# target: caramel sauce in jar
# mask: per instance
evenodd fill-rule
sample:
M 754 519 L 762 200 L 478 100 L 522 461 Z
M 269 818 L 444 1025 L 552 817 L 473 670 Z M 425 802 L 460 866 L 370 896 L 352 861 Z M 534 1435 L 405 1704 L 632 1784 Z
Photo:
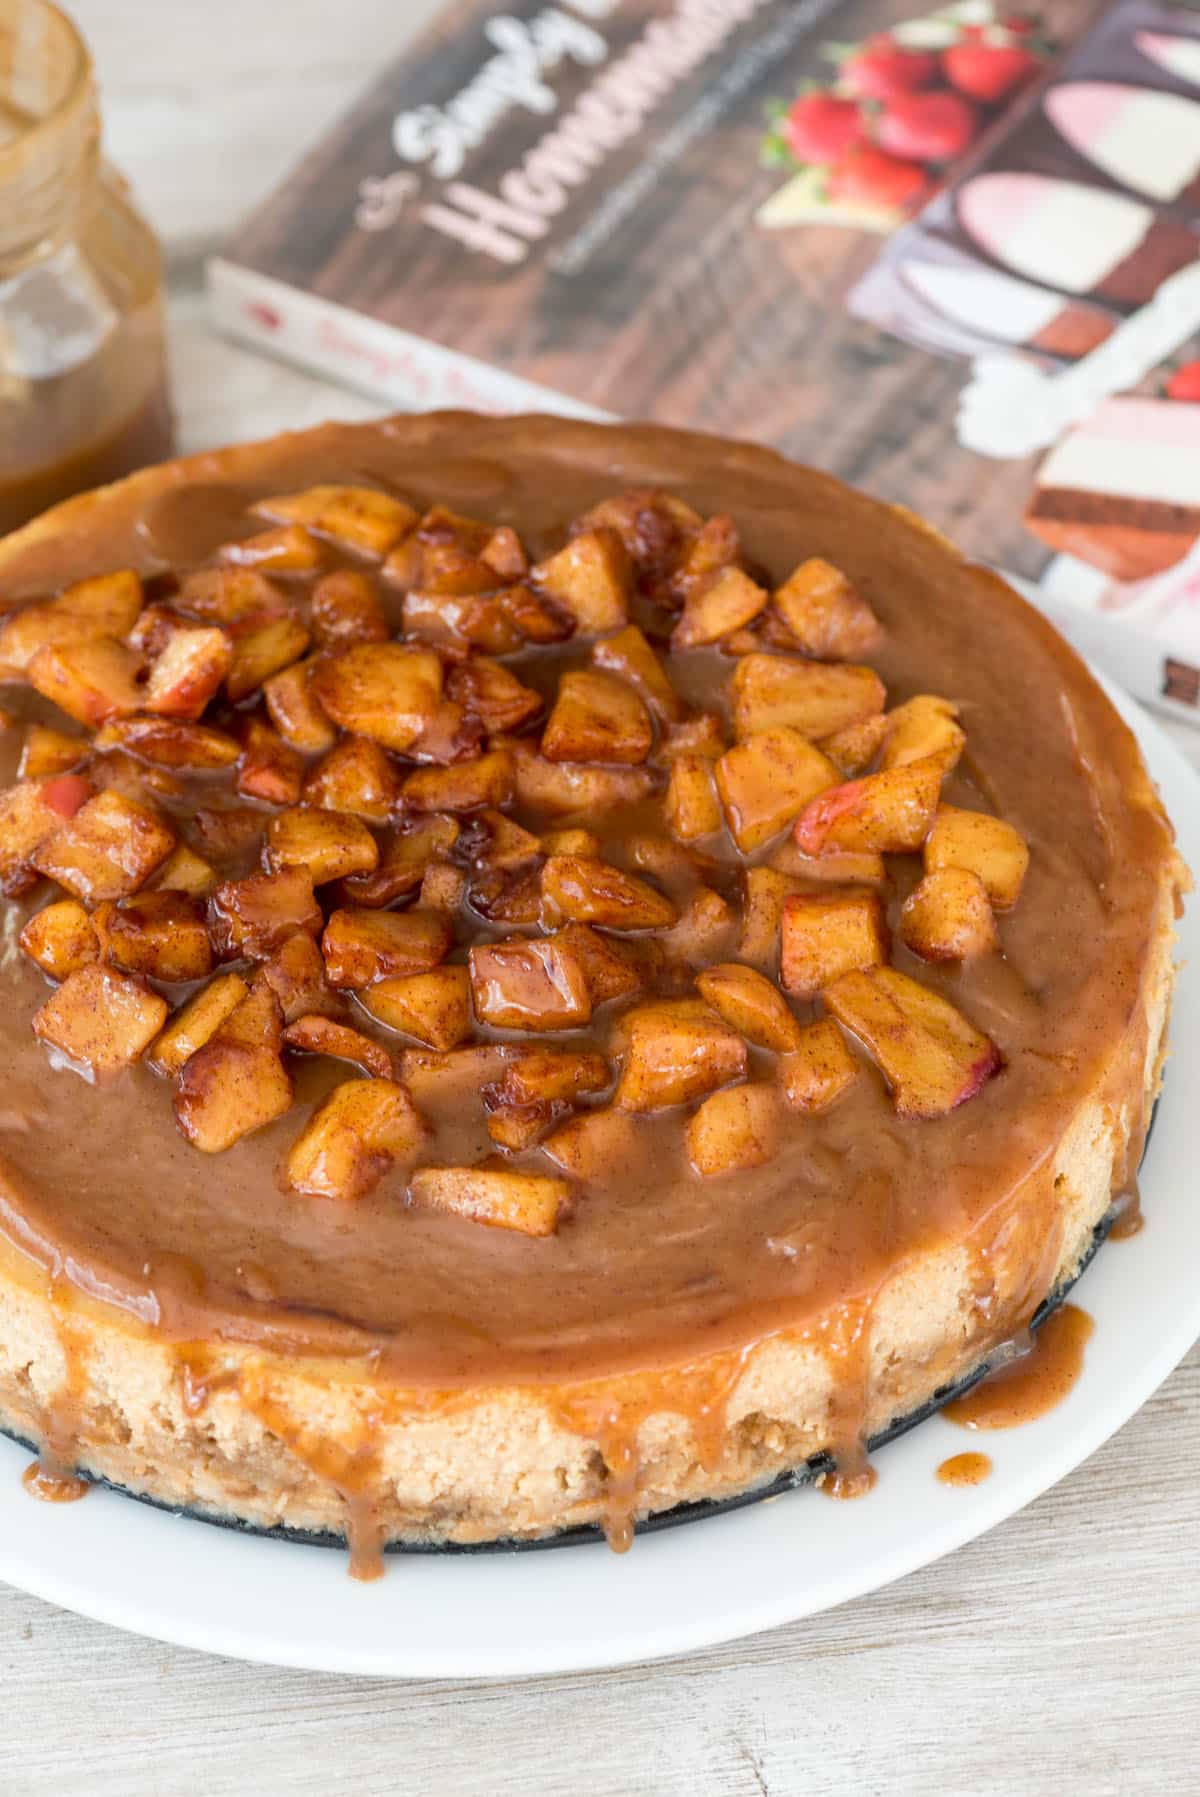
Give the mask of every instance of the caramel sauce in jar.
M 173 430 L 167 391 L 159 247 L 116 174 L 102 163 L 91 59 L 72 24 L 45 0 L 0 0 L 0 535 L 62 499 L 171 453 Z

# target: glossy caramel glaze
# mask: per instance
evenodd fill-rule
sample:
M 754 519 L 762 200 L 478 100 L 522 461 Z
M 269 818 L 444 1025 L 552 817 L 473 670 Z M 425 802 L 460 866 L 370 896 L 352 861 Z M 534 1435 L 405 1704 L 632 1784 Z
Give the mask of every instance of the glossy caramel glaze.
M 1055 1407 L 1072 1389 L 1082 1370 L 1086 1344 L 1095 1328 L 1090 1315 L 1069 1302 L 1051 1314 L 1032 1337 L 1027 1349 L 996 1369 L 965 1394 L 944 1407 L 946 1419 L 971 1429 L 1000 1429 L 1034 1420 Z
M 750 562 L 777 583 L 805 556 L 822 555 L 846 571 L 885 624 L 886 640 L 871 660 L 895 704 L 917 692 L 944 693 L 960 703 L 969 748 L 945 790 L 949 802 L 998 812 L 1029 840 L 1033 859 L 1019 907 L 1001 920 L 1003 955 L 953 969 L 918 964 L 896 940 L 895 964 L 945 994 L 1002 1047 L 1007 1069 L 970 1102 L 937 1121 L 902 1121 L 872 1067 L 827 1116 L 795 1118 L 775 1158 L 752 1172 L 703 1182 L 686 1167 L 679 1112 L 636 1119 L 633 1149 L 604 1183 L 583 1190 L 558 1235 L 536 1240 L 406 1205 L 399 1175 L 354 1205 L 308 1199 L 279 1189 L 274 1169 L 304 1123 L 304 1107 L 216 1158 L 196 1153 L 176 1132 L 167 1087 L 143 1066 L 102 1090 L 48 1064 L 28 1025 L 47 987 L 16 952 L 7 957 L 0 1227 L 9 1241 L 74 1288 L 116 1305 L 178 1341 L 262 1342 L 283 1352 L 367 1354 L 370 1367 L 410 1388 L 443 1392 L 506 1381 L 550 1384 L 704 1361 L 708 1394 L 713 1355 L 735 1369 L 747 1347 L 778 1331 L 802 1331 L 835 1309 L 848 1339 L 827 1344 L 862 1390 L 856 1363 L 874 1295 L 908 1257 L 952 1241 L 975 1250 L 981 1318 L 987 1321 L 989 1256 L 1020 1241 L 1025 1284 L 1011 1301 L 1027 1316 L 1055 1274 L 1059 1250 L 1036 1215 L 1037 1193 L 1066 1122 L 1097 1086 L 1121 1036 L 1138 1025 L 1152 914 L 1175 852 L 1131 735 L 1069 648 L 1000 581 L 963 565 L 932 532 L 831 481 L 756 450 L 658 429 L 606 429 L 552 420 L 483 420 L 450 414 L 314 432 L 183 462 L 58 513 L 56 528 L 0 550 L 0 599 L 34 598 L 87 574 L 131 564 L 149 576 L 204 563 L 218 546 L 262 527 L 245 513 L 252 498 L 326 480 L 378 483 L 421 506 L 436 502 L 518 528 L 534 556 L 558 547 L 571 517 L 630 484 L 658 484 L 737 521 Z M 434 1108 L 429 1162 L 475 1160 L 491 1150 L 481 1108 L 458 1097 Z M 710 649 L 671 659 L 672 673 L 694 698 L 719 703 L 733 662 Z M 586 645 L 506 658 L 523 680 L 546 688 Z M 628 817 L 586 818 L 616 862 Z M 351 1504 L 368 1479 L 354 1456 L 330 1475 Z M 311 1062 L 298 1072 L 302 1107 L 333 1077 Z M 897 856 L 890 917 L 920 871 Z M 723 838 L 729 892 L 741 862 Z M 270 1395 L 246 1393 L 242 1402 L 266 1416 Z M 601 1439 L 603 1414 L 573 1421 Z M 536 1150 L 516 1162 L 549 1170 Z M 595 1031 L 555 1038 L 587 1046 Z
M 936 1471 L 939 1482 L 955 1487 L 974 1487 L 984 1482 L 990 1475 L 993 1469 L 993 1463 L 987 1455 L 975 1452 L 966 1452 L 948 1458 L 941 1463 Z

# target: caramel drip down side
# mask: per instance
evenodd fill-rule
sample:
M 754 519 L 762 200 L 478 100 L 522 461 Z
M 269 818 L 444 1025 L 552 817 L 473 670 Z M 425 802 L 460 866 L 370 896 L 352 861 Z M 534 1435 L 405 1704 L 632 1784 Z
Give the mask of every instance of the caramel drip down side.
M 47 1295 L 63 1360 L 63 1380 L 53 1398 L 43 1406 L 41 1422 L 41 1444 L 37 1461 L 28 1469 L 24 1479 L 26 1489 L 50 1501 L 71 1501 L 86 1494 L 87 1483 L 74 1477 L 88 1395 L 88 1348 L 86 1335 L 76 1326 L 70 1314 L 71 1295 L 58 1279 L 50 1279 Z
M 827 1496 L 841 1501 L 863 1496 L 872 1489 L 877 1476 L 866 1455 L 866 1414 L 871 1367 L 872 1326 L 877 1293 L 867 1299 L 842 1303 L 806 1338 L 821 1348 L 832 1376 L 826 1452 L 833 1461 L 833 1471 L 820 1477 L 820 1487 Z
M 1086 1344 L 1095 1328 L 1091 1316 L 1068 1302 L 1044 1320 L 1027 1351 L 1005 1362 L 960 1398 L 946 1405 L 943 1413 L 948 1420 L 971 1429 L 1000 1429 L 1035 1420 L 1057 1406 L 1073 1388 L 1082 1370 Z

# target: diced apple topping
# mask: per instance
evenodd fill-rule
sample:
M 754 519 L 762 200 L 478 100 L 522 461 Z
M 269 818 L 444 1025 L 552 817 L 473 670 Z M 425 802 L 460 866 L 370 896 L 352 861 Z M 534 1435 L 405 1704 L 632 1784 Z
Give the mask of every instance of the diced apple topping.
M 820 748 L 846 776 L 856 776 L 866 771 L 879 752 L 888 734 L 889 719 L 886 713 L 880 712 L 845 726 L 819 741 Z
M 741 657 L 730 682 L 735 733 L 741 740 L 784 725 L 812 740 L 828 737 L 883 712 L 887 692 L 878 675 L 869 667 L 851 664 L 833 665 L 800 661 L 784 655 L 751 654 Z
M 231 703 L 240 703 L 261 688 L 274 676 L 304 655 L 310 641 L 307 627 L 295 615 L 285 614 L 268 620 L 235 627 L 232 662 L 225 680 L 225 688 Z
M 301 792 L 306 805 L 338 812 L 348 812 L 373 822 L 385 822 L 398 807 L 401 783 L 395 768 L 379 744 L 364 736 L 348 735 L 340 740 L 306 777 Z
M 181 1068 L 175 1102 L 176 1119 L 182 1132 L 194 1146 L 206 1153 L 223 1152 L 238 1140 L 286 1114 L 293 1102 L 293 1084 L 282 1059 L 282 1019 L 277 999 L 267 986 L 257 985 L 228 1014 L 205 1043 L 188 1058 Z
M 33 856 L 44 842 L 59 831 L 65 819 L 71 818 L 91 799 L 95 788 L 78 774 L 64 774 L 40 779 L 28 779 L 0 792 L 0 890 L 11 897 L 19 896 L 37 883 L 39 870 L 33 865 Z
M 470 979 L 475 1013 L 481 1022 L 504 1028 L 539 1031 L 575 1028 L 589 1022 L 593 1005 L 583 968 L 570 949 L 556 937 L 541 940 L 504 942 L 476 945 L 469 950 Z
M 577 534 L 561 551 L 532 568 L 530 578 L 536 588 L 569 613 L 583 632 L 611 630 L 626 624 L 632 581 L 629 559 L 620 537 L 612 530 L 603 526 Z
M 156 1072 L 168 1077 L 175 1077 L 192 1055 L 205 1045 L 249 993 L 249 987 L 239 974 L 230 972 L 218 976 L 202 988 L 174 1014 L 155 1042 L 149 1061 Z
M 144 665 L 140 654 L 111 638 L 96 636 L 79 643 L 48 646 L 38 650 L 28 665 L 28 678 L 33 687 L 73 719 L 94 729 L 111 717 L 128 715 L 141 709 L 144 695 L 138 681 Z
M 419 762 L 447 765 L 464 762 L 478 757 L 483 745 L 485 733 L 479 719 L 468 713 L 464 705 L 444 698 L 429 719 L 407 754 Z
M 505 870 L 526 865 L 541 854 L 541 843 L 538 837 L 498 810 L 486 807 L 464 823 L 457 846 L 459 856 L 475 864 Z
M 99 944 L 92 920 L 82 905 L 73 898 L 49 904 L 33 915 L 25 925 L 19 939 L 21 948 L 48 976 L 58 981 L 99 960 Z
M 813 998 L 840 975 L 852 969 L 870 968 L 886 961 L 889 944 L 882 904 L 876 894 L 856 890 L 828 895 L 794 894 L 784 902 L 781 936 L 780 973 L 783 989 L 797 998 Z
M 122 570 L 91 577 L 69 586 L 57 599 L 24 606 L 8 613 L 0 622 L 0 674 L 9 677 L 25 674 L 36 652 L 45 647 L 72 647 L 96 637 L 123 638 L 133 629 L 144 601 L 141 579 L 132 570 Z
M 541 853 L 546 856 L 555 855 L 571 855 L 589 858 L 600 858 L 602 846 L 600 839 L 596 834 L 580 827 L 567 827 L 545 832 L 539 839 Z
M 466 1219 L 535 1236 L 554 1235 L 571 1193 L 570 1183 L 561 1178 L 481 1165 L 471 1168 L 425 1167 L 414 1173 L 409 1187 L 414 1205 L 446 1211 Z
M 467 967 L 459 965 L 437 967 L 427 972 L 386 977 L 357 992 L 358 1000 L 373 1018 L 437 1050 L 452 1050 L 467 1038 L 472 1029 L 471 986 Z
M 768 867 L 758 866 L 747 870 L 743 877 L 742 923 L 736 951 L 739 958 L 763 969 L 774 968 L 777 963 L 781 922 L 785 900 L 794 889 L 794 883 L 782 874 Z
M 33 723 L 29 726 L 24 740 L 18 771 L 20 780 L 32 780 L 68 772 L 76 769 L 88 752 L 87 741 L 42 724 Z
M 205 978 L 212 970 L 212 953 L 201 902 L 181 892 L 159 891 L 143 893 L 117 903 L 108 900 L 98 905 L 92 918 L 103 962 L 127 972 L 144 975 L 167 982 L 184 982 Z
M 623 944 L 610 940 L 586 923 L 572 923 L 556 932 L 553 938 L 582 968 L 592 1006 L 642 990 L 644 982 L 631 950 Z
M 222 546 L 218 552 L 222 560 L 241 566 L 281 573 L 309 573 L 322 565 L 323 557 L 321 545 L 308 531 L 298 525 L 282 525 Z
M 664 758 L 669 761 L 678 756 L 694 754 L 715 762 L 723 754 L 728 745 L 724 726 L 720 718 L 713 712 L 699 712 L 669 727 L 661 749 Z
M 337 739 L 337 732 L 322 708 L 311 686 L 311 675 L 317 661 L 310 658 L 292 664 L 266 681 L 263 687 L 263 696 L 269 716 L 277 731 L 290 746 L 306 755 L 326 752 L 332 749 Z
M 740 555 L 740 539 L 734 520 L 727 514 L 717 514 L 707 518 L 699 529 L 688 534 L 662 589 L 664 602 L 678 604 L 686 601 L 699 586 L 708 582 L 713 576 L 737 562 Z
M 958 708 L 949 700 L 933 695 L 922 694 L 914 697 L 887 714 L 887 736 L 880 759 L 880 769 L 896 768 L 922 761 L 935 761 L 945 776 L 955 767 L 965 747 L 966 734 L 958 720 Z
M 325 921 L 314 894 L 312 878 L 307 869 L 290 867 L 221 884 L 212 895 L 209 906 L 210 929 L 215 945 L 223 955 L 265 959 L 289 937 L 300 930 L 319 934 Z
M 325 964 L 315 937 L 306 930 L 298 930 L 286 937 L 262 962 L 255 977 L 274 993 L 280 1005 L 284 1023 L 290 1024 L 302 1016 L 313 1013 L 340 1016 L 345 1012 L 345 1001 L 329 987 L 325 975 Z
M 838 1020 L 863 1042 L 891 1085 L 897 1113 L 910 1118 L 935 1118 L 976 1095 L 1004 1063 L 998 1047 L 944 998 L 888 966 L 846 973 L 824 990 L 824 1003 Z
M 135 979 L 92 963 L 70 973 L 32 1019 L 35 1034 L 93 1080 L 103 1082 L 138 1060 L 159 1032 L 168 1014 L 167 1002 Z
M 840 1028 L 833 1018 L 825 1017 L 803 1027 L 793 1050 L 781 1058 L 778 1067 L 784 1097 L 791 1108 L 813 1114 L 827 1110 L 854 1084 L 859 1074 L 859 1064 L 849 1049 Z
M 383 1077 L 349 1081 L 335 1088 L 315 1112 L 286 1157 L 283 1168 L 284 1182 L 305 1195 L 348 1201 L 363 1199 L 396 1164 L 411 1160 L 423 1146 L 428 1130 L 405 1087 L 392 1079 Z
M 347 813 L 300 808 L 286 810 L 268 821 L 264 854 L 268 869 L 273 872 L 286 867 L 308 868 L 314 887 L 347 876 L 372 871 L 378 864 L 378 848 L 374 838 L 360 819 Z
M 884 771 L 832 787 L 808 804 L 795 825 L 795 841 L 804 854 L 817 857 L 833 851 L 911 852 L 920 848 L 929 832 L 937 810 L 943 770 L 935 758 Z
M 63 825 L 40 844 L 32 859 L 37 869 L 79 899 L 89 902 L 125 897 L 139 890 L 170 852 L 176 842 L 173 830 L 156 812 L 112 789 L 92 797 Z
M 143 709 L 172 718 L 197 721 L 232 671 L 235 657 L 233 641 L 222 629 L 201 627 L 178 629 L 153 661 L 142 697 Z
M 651 1111 L 685 1103 L 744 1076 L 747 1054 L 746 1041 L 701 1000 L 681 999 L 652 1001 L 634 1008 L 621 1019 L 620 1040 L 626 1044 L 624 1062 L 614 1101 L 620 1109 L 636 1112 Z
M 446 693 L 449 699 L 462 705 L 468 714 L 478 717 L 486 733 L 491 735 L 519 730 L 541 714 L 544 702 L 540 693 L 525 685 L 503 664 L 480 655 L 450 669 L 446 678 Z
M 290 747 L 278 733 L 258 717 L 250 717 L 242 728 L 242 745 L 235 784 L 238 793 L 272 805 L 295 806 L 299 800 L 303 781 L 304 764 L 299 752 Z
M 381 1079 L 391 1078 L 394 1073 L 392 1059 L 384 1046 L 361 1032 L 320 1013 L 309 1013 L 286 1025 L 282 1038 L 286 1047 L 299 1052 L 322 1055 L 346 1061 L 358 1066 L 366 1073 Z
M 610 1182 L 622 1163 L 636 1148 L 640 1125 L 634 1115 L 626 1111 L 606 1107 L 582 1112 L 559 1126 L 541 1144 L 542 1150 L 550 1160 L 576 1179 L 585 1182 Z
M 593 815 L 624 804 L 633 804 L 653 791 L 655 779 L 649 768 L 607 767 L 552 762 L 539 754 L 528 742 L 515 738 L 505 740 L 513 759 L 517 803 L 535 812 L 550 815 Z
M 632 687 L 615 675 L 595 670 L 580 670 L 561 677 L 556 701 L 542 737 L 541 754 L 553 762 L 600 762 L 639 765 L 647 759 L 653 743 L 653 730 L 647 709 Z
M 686 649 L 714 643 L 747 625 L 762 611 L 768 602 L 768 593 L 737 566 L 728 566 L 696 584 L 688 594 L 682 614 L 671 637 L 672 649 Z
M 802 1028 L 776 986 L 759 972 L 735 963 L 725 963 L 707 969 L 697 977 L 697 989 L 713 1010 L 750 1042 L 778 1053 L 788 1053 L 797 1047 Z
M 439 911 L 451 916 L 459 912 L 467 897 L 467 878 L 460 869 L 446 864 L 431 864 L 424 873 L 418 895 L 418 905 L 423 908 Z
M 635 488 L 601 501 L 571 525 L 573 535 L 601 529 L 612 529 L 618 534 L 630 558 L 644 574 L 653 575 L 661 572 L 678 558 L 681 548 L 703 527 L 704 519 L 687 502 L 661 488 Z
M 692 893 L 684 905 L 676 922 L 662 937 L 662 945 L 669 955 L 685 963 L 696 965 L 721 956 L 729 950 L 735 921 L 731 908 L 722 896 L 710 888 L 703 886 Z
M 664 802 L 665 819 L 672 834 L 683 841 L 691 841 L 720 830 L 723 815 L 713 781 L 712 762 L 704 756 L 684 754 L 676 757 L 671 764 L 671 774 Z
M 201 773 L 214 772 L 231 766 L 238 758 L 240 751 L 237 740 L 225 732 L 199 723 L 148 716 L 135 716 L 110 720 L 98 730 L 94 739 L 95 747 L 102 751 L 117 749 L 156 766 Z
M 182 610 L 194 618 L 221 625 L 230 625 L 277 616 L 289 609 L 283 590 L 262 573 L 247 567 L 223 566 L 197 570 L 183 579 L 177 602 Z
M 683 717 L 683 706 L 662 663 L 641 629 L 635 625 L 629 625 L 610 636 L 602 639 L 593 646 L 592 659 L 598 667 L 621 676 L 636 687 L 655 716 L 664 724 L 678 723 Z
M 998 946 L 997 928 L 987 889 L 978 874 L 963 868 L 945 867 L 928 872 L 904 903 L 900 921 L 900 936 L 908 947 L 924 959 L 935 961 L 962 961 L 990 952 Z
M 541 889 L 545 900 L 548 921 L 569 920 L 624 931 L 665 928 L 675 921 L 678 912 L 671 900 L 644 881 L 610 866 L 605 861 L 569 856 L 553 856 L 546 861 L 541 873 Z
M 793 881 L 802 880 L 808 885 L 867 885 L 881 890 L 887 886 L 890 878 L 884 856 L 878 851 L 834 851 L 815 857 L 804 854 L 793 839 L 788 838 L 774 846 L 767 862 L 770 867 Z
M 821 659 L 837 661 L 872 651 L 882 639 L 882 628 L 877 617 L 843 572 L 816 556 L 800 564 L 773 596 L 773 605 L 803 653 Z
M 424 768 L 408 775 L 402 785 L 402 799 L 407 806 L 417 812 L 467 812 L 486 807 L 499 807 L 511 801 L 514 784 L 514 769 L 512 756 L 507 749 L 500 748 L 478 758 L 446 767 Z
M 837 783 L 837 768 L 797 730 L 783 725 L 756 733 L 727 751 L 716 764 L 716 780 L 730 831 L 743 854 L 755 850 L 787 827 L 818 793 Z
M 380 560 L 418 524 L 418 513 L 399 498 L 371 488 L 320 484 L 295 494 L 273 496 L 257 502 L 250 508 L 256 515 L 287 524 L 298 524 L 319 536 L 328 537 L 358 553 Z
M 1003 820 L 990 815 L 944 805 L 938 810 L 924 848 L 927 873 L 951 867 L 977 873 L 996 909 L 1008 910 L 1017 902 L 1029 862 L 1029 847 L 1018 831 Z
M 424 973 L 440 964 L 453 943 L 453 931 L 443 914 L 414 910 L 399 912 L 354 908 L 335 909 L 325 927 L 321 942 L 329 983 L 339 989 L 359 989 L 390 975 Z
M 688 1122 L 686 1133 L 687 1155 L 695 1172 L 707 1179 L 753 1168 L 770 1160 L 777 1145 L 781 1118 L 779 1100 L 773 1088 L 766 1084 L 745 1084 L 725 1088 L 706 1098 Z
M 427 870 L 450 852 L 459 837 L 460 827 L 457 820 L 446 816 L 415 817 L 403 830 L 390 833 L 383 842 L 375 872 L 352 876 L 343 882 L 341 890 L 344 896 L 355 904 L 373 908 L 386 906 L 420 887 Z
M 195 897 L 207 897 L 218 885 L 218 877 L 212 866 L 186 845 L 179 844 L 158 868 L 148 883 L 149 889 L 180 891 Z
M 320 663 L 311 678 L 322 708 L 342 729 L 371 739 L 394 751 L 405 752 L 417 739 L 442 700 L 443 670 L 439 657 L 429 649 L 394 643 L 356 644 Z
M 343 569 L 326 575 L 313 587 L 310 620 L 313 642 L 319 650 L 337 650 L 359 643 L 385 642 L 391 634 L 379 591 L 372 577 L 362 571 Z

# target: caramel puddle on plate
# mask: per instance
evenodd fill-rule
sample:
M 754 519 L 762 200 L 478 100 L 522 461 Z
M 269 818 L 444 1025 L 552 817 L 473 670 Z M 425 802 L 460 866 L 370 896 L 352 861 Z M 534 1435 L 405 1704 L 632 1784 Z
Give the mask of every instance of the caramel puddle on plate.
M 91 1488 L 89 1482 L 71 1475 L 53 1471 L 44 1465 L 41 1460 L 33 1460 L 22 1475 L 22 1483 L 26 1491 L 41 1501 L 53 1503 L 66 1503 L 78 1501 L 86 1496 Z
M 1070 1392 L 1082 1370 L 1085 1346 L 1094 1329 L 1093 1319 L 1077 1306 L 1067 1303 L 1051 1314 L 1039 1328 L 1028 1351 L 998 1368 L 961 1397 L 945 1405 L 941 1414 L 951 1421 L 972 1429 L 1001 1429 L 1031 1421 L 1049 1412 Z
M 993 1469 L 993 1463 L 987 1455 L 975 1452 L 968 1452 L 950 1457 L 941 1463 L 937 1469 L 937 1476 L 940 1482 L 955 1487 L 971 1487 L 979 1485 L 989 1477 Z

